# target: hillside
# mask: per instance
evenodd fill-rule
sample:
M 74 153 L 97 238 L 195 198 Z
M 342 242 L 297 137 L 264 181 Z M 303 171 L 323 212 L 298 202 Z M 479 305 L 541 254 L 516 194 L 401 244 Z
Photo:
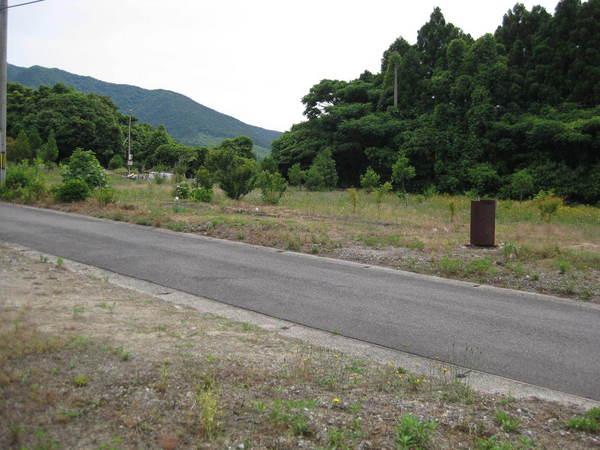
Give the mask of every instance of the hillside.
M 182 143 L 190 145 L 207 145 L 217 143 L 224 139 L 241 135 L 249 136 L 257 146 L 256 150 L 259 155 L 269 152 L 272 141 L 280 136 L 279 132 L 249 125 L 198 103 L 183 95 L 167 90 L 149 90 L 129 85 L 109 83 L 90 77 L 78 75 L 61 70 L 35 66 L 25 68 L 8 64 L 8 78 L 10 82 L 17 82 L 29 87 L 35 87 L 60 83 L 73 87 L 81 91 L 109 96 L 124 114 L 130 111 L 141 121 L 155 125 L 164 125 L 172 136 Z

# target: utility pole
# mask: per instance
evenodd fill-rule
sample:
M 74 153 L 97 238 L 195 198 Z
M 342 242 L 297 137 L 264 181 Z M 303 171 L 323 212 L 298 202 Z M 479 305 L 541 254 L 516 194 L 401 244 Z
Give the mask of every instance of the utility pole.
M 0 0 L 0 186 L 4 186 L 6 178 L 6 129 L 7 123 L 6 119 L 7 107 L 7 32 L 8 0 Z
M 5 184 L 6 177 L 7 157 L 6 150 L 7 124 L 6 120 L 7 108 L 7 38 L 8 16 L 8 9 L 15 7 L 27 5 L 44 1 L 45 0 L 34 0 L 9 6 L 7 0 L 0 0 L 0 187 Z
M 128 139 L 128 152 L 127 163 L 128 175 L 132 174 L 131 173 L 131 168 L 133 164 L 131 146 L 132 146 L 131 141 L 131 123 L 132 119 L 131 115 L 131 111 L 130 110 L 129 118 Z
M 398 106 L 398 71 L 399 67 L 397 62 L 395 62 L 394 67 L 394 107 L 397 108 Z

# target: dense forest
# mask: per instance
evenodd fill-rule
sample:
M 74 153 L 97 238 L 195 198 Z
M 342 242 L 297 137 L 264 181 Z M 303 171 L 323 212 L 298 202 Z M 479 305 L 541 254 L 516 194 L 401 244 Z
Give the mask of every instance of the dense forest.
M 550 190 L 572 201 L 596 203 L 600 198 L 600 0 L 561 0 L 552 15 L 539 5 L 528 10 L 520 3 L 507 12 L 496 32 L 475 39 L 444 19 L 439 7 L 434 10 L 429 21 L 419 30 L 416 43 L 412 45 L 400 37 L 384 52 L 379 73 L 365 72 L 353 81 L 324 80 L 312 87 L 303 100 L 307 121 L 295 125 L 273 144 L 273 155 L 283 173 L 309 167 L 322 152 L 332 153 L 340 186 L 358 185 L 361 176 L 371 167 L 383 181 L 391 179 L 394 165 L 400 160 L 408 162 L 414 171 L 407 179 L 406 187 L 410 192 L 434 188 L 442 192 L 455 193 L 471 192 L 477 195 L 511 197 L 531 196 L 540 190 Z
M 8 88 L 7 133 L 8 158 L 14 161 L 31 160 L 36 157 L 57 162 L 63 161 L 71 155 L 76 148 L 92 150 L 103 165 L 116 168 L 124 165 L 129 118 L 121 114 L 110 98 L 92 94 L 86 94 L 60 84 L 50 87 L 42 86 L 36 89 L 31 89 L 16 83 L 9 83 Z M 132 149 L 135 165 L 138 169 L 161 168 L 174 168 L 178 163 L 191 173 L 203 163 L 207 149 L 202 147 L 192 147 L 180 144 L 169 134 L 163 126 L 154 127 L 148 124 L 139 122 L 133 117 L 132 122 Z

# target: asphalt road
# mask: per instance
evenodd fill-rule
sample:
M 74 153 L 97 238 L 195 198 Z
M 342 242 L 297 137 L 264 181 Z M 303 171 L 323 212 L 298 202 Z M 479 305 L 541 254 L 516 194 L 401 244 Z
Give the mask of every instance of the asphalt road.
M 291 321 L 399 350 L 458 364 L 482 371 L 593 399 L 600 400 L 600 308 L 593 305 L 444 280 L 374 267 L 195 236 L 161 231 L 146 227 L 100 220 L 45 210 L 19 207 L 0 203 L 0 239 L 165 286 Z

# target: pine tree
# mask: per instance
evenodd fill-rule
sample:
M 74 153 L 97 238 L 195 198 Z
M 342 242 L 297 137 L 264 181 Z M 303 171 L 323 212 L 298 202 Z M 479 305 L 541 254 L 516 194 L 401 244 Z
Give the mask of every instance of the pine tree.
M 59 156 L 59 151 L 57 145 L 54 131 L 52 130 L 49 135 L 48 140 L 42 147 L 40 150 L 39 155 L 44 162 L 56 162 Z

